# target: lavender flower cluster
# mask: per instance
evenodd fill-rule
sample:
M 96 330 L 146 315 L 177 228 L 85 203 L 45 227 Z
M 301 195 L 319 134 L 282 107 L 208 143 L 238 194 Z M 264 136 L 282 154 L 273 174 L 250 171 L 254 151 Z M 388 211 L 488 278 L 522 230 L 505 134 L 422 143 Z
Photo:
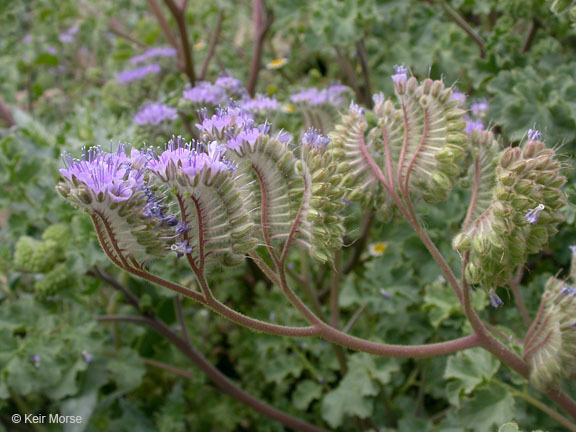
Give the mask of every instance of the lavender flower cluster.
M 465 115 L 464 119 L 466 122 L 466 133 L 471 134 L 475 130 L 484 130 L 485 128 L 484 119 L 487 113 L 489 106 L 486 100 L 475 100 L 470 103 L 469 115 Z M 461 107 L 466 107 L 467 97 L 464 93 L 457 90 L 452 93 L 452 99 L 457 101 Z
M 333 85 L 323 89 L 319 89 L 314 87 L 305 89 L 291 95 L 290 99 L 293 103 L 305 105 L 314 107 L 324 105 L 339 107 L 345 104 L 345 100 L 343 94 L 350 90 L 349 88 L 343 85 Z
M 121 84 L 126 84 L 138 80 L 140 80 L 150 75 L 155 75 L 161 73 L 161 67 L 156 64 L 149 64 L 144 66 L 132 69 L 129 69 L 122 71 L 116 75 L 116 81 Z
M 133 121 L 139 125 L 157 125 L 168 120 L 175 120 L 178 116 L 177 110 L 167 105 L 160 103 L 148 103 L 135 115 Z
M 135 56 L 130 59 L 130 63 L 135 65 L 136 64 L 144 63 L 151 59 L 162 57 L 173 57 L 177 55 L 176 49 L 169 47 L 155 47 L 149 49 L 142 54 Z

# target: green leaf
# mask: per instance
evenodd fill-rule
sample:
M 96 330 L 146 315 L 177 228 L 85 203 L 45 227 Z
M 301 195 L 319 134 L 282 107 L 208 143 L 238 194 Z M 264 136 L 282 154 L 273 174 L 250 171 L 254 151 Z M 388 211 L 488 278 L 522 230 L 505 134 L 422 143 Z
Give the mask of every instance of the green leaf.
M 498 370 L 500 363 L 493 355 L 481 348 L 474 348 L 453 355 L 448 360 L 444 376 L 446 378 L 454 378 L 458 380 L 460 391 L 465 394 L 469 394 L 482 383 L 491 379 Z
M 515 403 L 512 395 L 500 387 L 493 386 L 476 392 L 474 397 L 462 405 L 461 409 L 458 412 L 458 416 L 461 421 L 463 426 L 477 432 L 485 432 L 491 430 L 492 426 L 501 424 L 507 420 L 514 416 L 514 411 Z
M 121 391 L 129 391 L 139 386 L 145 373 L 145 369 L 136 351 L 127 347 L 124 347 L 117 351 L 116 356 L 108 363 L 107 368 L 112 375 L 112 377 Z
M 316 400 L 320 398 L 322 394 L 322 386 L 315 382 L 311 380 L 306 380 L 299 383 L 292 397 L 292 402 L 295 408 L 299 410 L 306 410 L 312 401 Z
M 383 367 L 378 367 L 375 363 L 374 358 L 364 353 L 351 355 L 348 372 L 339 384 L 337 388 L 327 394 L 322 401 L 322 416 L 332 428 L 340 426 L 346 416 L 356 416 L 360 418 L 366 418 L 372 415 L 373 409 L 373 401 L 371 397 L 379 394 L 379 387 L 375 381 L 379 381 L 384 384 L 388 384 L 391 373 L 399 369 L 397 365 L 395 367 L 388 363 Z

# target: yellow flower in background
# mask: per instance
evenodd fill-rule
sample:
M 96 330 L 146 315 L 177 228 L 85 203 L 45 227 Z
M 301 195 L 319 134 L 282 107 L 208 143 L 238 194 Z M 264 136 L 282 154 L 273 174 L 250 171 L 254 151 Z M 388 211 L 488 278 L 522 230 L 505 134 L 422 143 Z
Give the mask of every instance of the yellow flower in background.
M 289 104 L 290 105 L 285 105 L 283 109 L 284 111 L 285 112 L 290 113 L 294 113 L 295 111 L 295 110 L 294 106 Z
M 384 242 L 376 242 L 369 245 L 369 252 L 371 256 L 378 257 L 383 255 L 387 248 L 387 244 Z
M 206 46 L 205 42 L 201 40 L 199 41 L 193 45 L 193 50 L 196 51 L 203 51 Z
M 273 60 L 269 62 L 266 66 L 267 69 L 270 70 L 278 69 L 284 66 L 288 61 L 288 59 L 284 57 L 280 57 Z

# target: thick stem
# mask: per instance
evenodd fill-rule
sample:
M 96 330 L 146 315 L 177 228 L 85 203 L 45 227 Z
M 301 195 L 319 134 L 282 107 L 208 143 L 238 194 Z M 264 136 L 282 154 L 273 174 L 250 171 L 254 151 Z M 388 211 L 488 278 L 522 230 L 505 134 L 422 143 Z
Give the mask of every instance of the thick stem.
M 419 358 L 449 354 L 474 347 L 479 346 L 480 339 L 476 334 L 450 341 L 441 343 L 422 345 L 415 345 L 411 346 L 382 344 L 369 341 L 346 334 L 328 325 L 320 320 L 296 295 L 288 285 L 285 277 L 285 273 L 281 271 L 279 276 L 282 290 L 293 306 L 297 308 L 308 322 L 317 328 L 320 336 L 329 341 L 347 348 L 380 356 L 390 357 L 411 358 Z
M 207 375 L 214 384 L 223 392 L 267 417 L 279 422 L 288 427 L 298 431 L 307 432 L 325 432 L 324 430 L 299 419 L 289 415 L 269 405 L 246 392 L 239 387 L 223 374 L 189 343 L 181 338 L 162 322 L 156 319 L 137 317 L 126 317 L 116 316 L 114 317 L 101 317 L 97 319 L 100 321 L 123 321 L 148 325 L 163 336 L 177 348 L 203 372 Z M 170 367 L 172 372 L 176 372 L 175 368 Z

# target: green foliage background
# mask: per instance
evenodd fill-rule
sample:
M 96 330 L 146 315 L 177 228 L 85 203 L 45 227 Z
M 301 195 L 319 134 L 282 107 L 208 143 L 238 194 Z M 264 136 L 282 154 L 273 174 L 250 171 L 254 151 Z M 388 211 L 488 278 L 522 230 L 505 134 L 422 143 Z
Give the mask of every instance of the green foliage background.
M 217 391 L 205 376 L 152 330 L 127 324 L 115 325 L 96 322 L 97 315 L 134 313 L 121 295 L 92 275 L 96 267 L 106 270 L 137 294 L 143 308 L 150 308 L 170 326 L 177 326 L 172 293 L 127 276 L 111 266 L 99 248 L 88 217 L 73 209 L 55 193 L 61 151 L 78 154 L 81 147 L 125 141 L 138 145 L 155 139 L 132 125 L 133 112 L 147 99 L 177 100 L 186 78 L 174 66 L 160 81 L 148 80 L 141 85 L 119 86 L 113 79 L 141 49 L 110 31 L 113 20 L 138 41 L 153 46 L 167 43 L 144 1 L 19 0 L 0 3 L 0 94 L 3 102 L 12 107 L 15 126 L 0 128 L 0 430 L 11 430 L 12 413 L 82 415 L 86 422 L 73 426 L 46 425 L 37 431 L 279 431 L 283 428 Z M 264 47 L 264 64 L 279 56 L 289 58 L 282 70 L 262 70 L 258 90 L 286 100 L 290 91 L 341 81 L 367 92 L 357 57 L 358 42 L 365 46 L 373 91 L 392 92 L 390 77 L 394 64 L 406 64 L 417 77 L 443 78 L 474 98 L 489 100 L 491 125 L 507 146 L 520 142 L 528 128 L 541 129 L 548 144 L 560 147 L 569 162 L 576 147 L 576 40 L 570 11 L 553 13 L 550 2 L 535 0 L 454 0 L 449 2 L 406 0 L 275 0 L 267 3 L 275 19 Z M 514 419 L 525 429 L 564 430 L 529 402 L 538 396 L 490 355 L 478 348 L 445 357 L 420 360 L 396 360 L 349 352 L 347 372 L 341 369 L 331 345 L 318 339 L 275 338 L 251 332 L 185 301 L 185 314 L 191 341 L 222 371 L 250 393 L 287 412 L 334 431 L 488 431 Z M 371 258 L 366 251 L 353 271 L 343 277 L 340 304 L 344 324 L 362 307 L 363 311 L 350 332 L 370 340 L 414 344 L 452 339 L 468 331 L 464 315 L 425 248 L 404 222 L 374 225 L 367 242 L 386 241 L 385 255 Z M 205 57 L 211 30 L 220 11 L 224 11 L 223 30 L 217 52 L 219 62 L 236 77 L 246 82 L 252 42 L 250 2 L 190 2 L 187 20 L 198 63 Z M 303 324 L 281 296 L 249 262 L 238 268 L 214 271 L 209 278 L 220 298 L 257 317 L 289 324 Z M 561 232 L 540 256 L 531 257 L 521 286 L 530 312 L 536 310 L 545 279 L 569 266 L 569 246 L 575 242 L 576 211 L 570 206 Z M 455 268 L 459 261 L 449 244 L 465 213 L 466 190 L 456 190 L 444 205 L 419 209 L 432 238 Z M 487 309 L 484 294 L 476 293 L 475 305 L 492 324 L 520 337 L 524 329 L 511 297 L 502 310 Z M 330 267 L 317 265 L 297 253 L 290 264 L 322 288 Z M 485 54 L 447 15 L 446 7 L 456 9 L 485 41 Z M 168 259 L 159 270 L 182 282 L 192 277 L 175 259 Z M 146 364 L 145 359 L 160 361 L 192 372 L 189 380 Z M 60 44 L 58 34 L 78 23 L 80 29 L 73 44 Z M 351 62 L 357 81 L 353 83 L 338 62 L 336 49 Z M 297 113 L 279 119 L 296 133 L 302 121 Z M 359 212 L 350 210 L 351 243 L 360 223 Z M 207 77 L 212 80 L 220 74 L 214 61 Z M 168 134 L 186 133 L 179 121 Z M 572 173 L 568 193 L 576 195 Z M 568 391 L 575 392 L 574 383 L 565 383 Z M 518 430 L 510 423 L 500 430 Z

